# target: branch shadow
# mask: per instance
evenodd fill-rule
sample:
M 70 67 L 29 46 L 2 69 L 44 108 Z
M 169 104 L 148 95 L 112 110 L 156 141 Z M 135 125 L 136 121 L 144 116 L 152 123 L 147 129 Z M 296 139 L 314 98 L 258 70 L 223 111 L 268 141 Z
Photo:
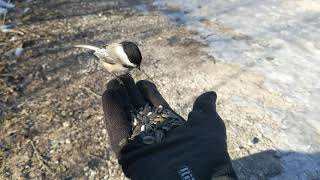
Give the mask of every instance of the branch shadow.
M 60 1 L 51 0 L 47 1 L 39 1 L 32 4 L 35 7 L 42 9 L 36 14 L 26 21 L 26 23 L 41 23 L 45 21 L 61 20 L 76 17 L 92 15 L 102 13 L 111 14 L 115 14 L 115 12 L 107 12 L 110 11 L 115 11 L 120 14 L 124 10 L 140 4 L 148 2 L 147 0 L 119 0 L 115 1 L 113 0 L 109 1 L 101 0 L 78 0 Z

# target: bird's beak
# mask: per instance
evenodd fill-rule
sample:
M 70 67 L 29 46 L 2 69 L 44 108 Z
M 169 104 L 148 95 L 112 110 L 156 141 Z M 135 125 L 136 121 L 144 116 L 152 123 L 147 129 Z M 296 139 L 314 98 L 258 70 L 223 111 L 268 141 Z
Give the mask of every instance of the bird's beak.
M 137 66 L 137 68 L 140 72 L 141 71 L 141 67 L 139 66 Z

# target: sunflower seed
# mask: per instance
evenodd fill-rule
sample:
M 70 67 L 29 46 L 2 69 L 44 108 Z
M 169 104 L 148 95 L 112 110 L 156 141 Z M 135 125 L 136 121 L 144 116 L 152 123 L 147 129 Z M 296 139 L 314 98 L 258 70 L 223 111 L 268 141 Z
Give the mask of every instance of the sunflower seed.
M 142 141 L 142 143 L 147 144 L 160 143 L 164 138 L 166 133 L 172 129 L 183 124 L 185 122 L 180 117 L 170 110 L 163 108 L 163 106 L 154 107 L 152 108 L 148 104 L 143 107 L 145 108 L 140 108 L 139 111 L 132 111 L 131 113 L 133 121 L 132 124 L 132 129 L 133 133 L 129 139 L 133 140 L 135 137 L 139 137 Z
M 139 122 L 138 122 L 137 118 L 134 118 L 133 125 L 133 126 L 137 126 Z
M 150 112 L 151 108 L 148 104 L 148 102 L 143 109 L 143 110 L 139 112 L 141 115 L 145 115 Z
M 161 117 L 157 117 L 152 120 L 157 123 L 157 122 L 160 123 L 158 122 L 163 122 L 165 119 Z
M 132 139 L 137 136 L 138 136 L 141 131 L 141 125 L 136 125 L 138 126 L 134 127 L 131 137 L 131 139 Z
M 163 106 L 161 105 L 159 105 L 155 110 L 156 113 L 161 113 L 163 110 Z
M 165 118 L 169 118 L 170 117 L 169 114 L 163 113 L 162 112 L 161 117 Z
M 149 119 L 153 119 L 158 116 L 158 114 L 150 112 L 151 113 L 147 113 L 149 114 L 147 115 Z
M 142 122 L 146 124 L 150 122 L 148 117 L 147 116 L 143 116 L 142 118 Z
M 142 121 L 143 117 L 141 114 L 137 114 L 136 117 L 139 121 Z
M 142 130 L 140 131 L 145 131 L 146 127 L 145 129 L 145 125 L 142 125 L 140 129 Z

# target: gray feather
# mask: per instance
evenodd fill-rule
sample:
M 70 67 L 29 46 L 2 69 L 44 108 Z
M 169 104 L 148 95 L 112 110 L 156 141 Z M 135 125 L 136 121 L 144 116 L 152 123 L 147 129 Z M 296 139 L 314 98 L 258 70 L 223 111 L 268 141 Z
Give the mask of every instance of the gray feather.
M 94 51 L 94 55 L 100 59 L 100 60 L 110 63 L 116 63 L 116 59 L 115 61 L 111 56 L 110 58 L 107 47 L 105 48 L 101 48 L 89 45 L 75 45 L 74 47 L 89 49 Z

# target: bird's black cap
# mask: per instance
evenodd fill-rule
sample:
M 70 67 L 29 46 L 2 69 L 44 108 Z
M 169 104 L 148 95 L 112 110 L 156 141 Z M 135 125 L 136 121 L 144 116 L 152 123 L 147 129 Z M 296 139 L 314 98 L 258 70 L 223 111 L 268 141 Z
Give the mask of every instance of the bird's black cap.
M 142 56 L 140 51 L 138 47 L 135 43 L 127 41 L 124 41 L 120 43 L 122 46 L 131 63 L 136 64 L 134 65 L 140 66 L 141 60 L 142 60 Z

